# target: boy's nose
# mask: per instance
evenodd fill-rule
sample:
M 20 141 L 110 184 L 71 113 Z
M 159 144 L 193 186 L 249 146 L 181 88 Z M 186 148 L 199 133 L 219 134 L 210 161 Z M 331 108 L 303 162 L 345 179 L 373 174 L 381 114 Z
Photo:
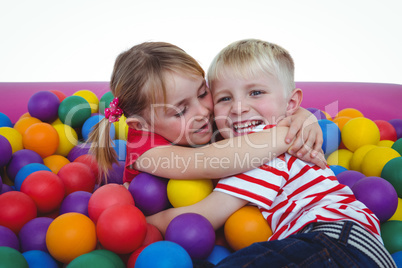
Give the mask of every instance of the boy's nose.
M 241 114 L 245 112 L 249 111 L 249 106 L 247 105 L 243 102 L 238 101 L 238 102 L 233 103 L 232 107 L 231 108 L 231 112 L 234 114 Z

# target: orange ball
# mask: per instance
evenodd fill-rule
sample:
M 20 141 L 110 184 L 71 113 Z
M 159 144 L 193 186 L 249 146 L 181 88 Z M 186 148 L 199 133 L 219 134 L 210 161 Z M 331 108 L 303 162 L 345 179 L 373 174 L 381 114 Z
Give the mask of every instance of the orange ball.
M 36 152 L 43 158 L 51 155 L 55 153 L 58 147 L 59 143 L 59 137 L 57 132 L 54 127 L 47 123 L 38 123 L 32 125 L 26 129 L 25 133 L 23 134 L 22 139 L 23 145 L 25 149 L 29 149 Z
M 48 167 L 53 173 L 57 174 L 58 172 L 62 167 L 70 162 L 66 157 L 59 155 L 52 155 L 43 159 L 44 165 Z
M 271 228 L 270 227 L 258 208 L 253 206 L 245 206 L 234 213 L 229 217 L 225 223 L 224 228 L 224 232 L 226 240 L 230 246 L 234 250 L 238 250 L 248 246 L 253 243 L 258 242 L 267 241 L 272 234 Z
M 362 114 L 359 110 L 352 108 L 345 108 L 338 112 L 338 115 L 337 113 L 336 117 L 340 117 L 344 116 L 352 118 L 363 117 L 364 117 L 363 112 Z
M 352 118 L 349 117 L 344 116 L 340 117 L 337 117 L 333 119 L 333 122 L 338 126 L 341 131 L 342 131 L 343 126 Z
M 49 253 L 57 260 L 63 263 L 68 263 L 80 255 L 91 252 L 95 249 L 97 242 L 96 229 L 95 225 L 88 217 L 83 214 L 72 212 L 63 214 L 56 218 L 49 226 L 46 235 L 46 243 Z
M 25 117 L 20 119 L 15 123 L 14 128 L 15 129 L 22 135 L 23 135 L 27 128 L 36 123 L 41 123 L 42 121 L 34 117 Z

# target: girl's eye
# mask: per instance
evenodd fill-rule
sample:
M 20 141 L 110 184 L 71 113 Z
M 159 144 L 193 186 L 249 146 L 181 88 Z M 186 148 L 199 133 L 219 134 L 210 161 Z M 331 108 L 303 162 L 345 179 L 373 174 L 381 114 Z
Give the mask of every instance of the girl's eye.
M 208 90 L 204 90 L 206 91 L 200 95 L 199 94 L 199 98 L 201 98 L 201 99 L 207 96 L 208 94 Z
M 187 107 L 185 107 L 185 108 L 181 110 L 181 111 L 174 115 L 175 117 L 179 117 L 183 116 L 186 112 L 187 111 Z
M 261 95 L 263 92 L 259 90 L 255 90 L 251 92 L 250 95 L 252 96 Z

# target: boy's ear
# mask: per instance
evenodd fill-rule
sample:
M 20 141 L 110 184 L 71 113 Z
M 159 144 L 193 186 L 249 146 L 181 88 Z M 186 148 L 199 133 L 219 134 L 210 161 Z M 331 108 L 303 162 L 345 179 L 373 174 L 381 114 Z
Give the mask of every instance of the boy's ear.
M 300 107 L 302 101 L 303 95 L 302 90 L 299 88 L 297 88 L 293 90 L 289 98 L 287 108 L 286 115 L 288 116 L 294 114 L 296 110 Z
M 148 125 L 143 118 L 142 120 L 139 118 L 127 118 L 126 121 L 127 125 L 131 128 L 136 130 L 140 130 L 147 131 L 149 130 L 149 126 Z

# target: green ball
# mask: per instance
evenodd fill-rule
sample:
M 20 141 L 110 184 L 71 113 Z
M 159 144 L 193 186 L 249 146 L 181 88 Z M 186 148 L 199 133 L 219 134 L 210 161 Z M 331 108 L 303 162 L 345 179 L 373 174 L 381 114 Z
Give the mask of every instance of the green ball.
M 59 118 L 62 122 L 62 123 L 70 126 L 73 128 L 81 127 L 84 123 L 91 115 L 91 108 L 89 103 L 82 97 L 73 95 L 65 98 L 59 105 L 58 114 Z
M 382 224 L 381 225 L 381 236 L 383 240 L 385 248 L 387 249 L 390 254 L 392 254 L 399 251 L 402 251 L 402 221 L 401 221 L 391 220 L 393 221 L 388 221 Z
M 112 260 L 111 260 L 107 257 L 101 254 L 96 254 L 92 252 L 91 252 L 84 254 L 72 260 L 67 266 L 67 268 L 85 268 L 89 267 L 106 268 L 114 268 L 116 267 Z
M 24 257 L 20 252 L 13 248 L 7 247 L 0 247 L 0 267 L 3 268 L 29 268 L 29 267 L 28 263 Z
M 402 155 L 402 138 L 399 139 L 393 143 L 392 147 L 391 148 L 395 150 L 401 155 Z
M 385 179 L 392 184 L 395 189 L 397 192 L 399 198 L 402 198 L 402 157 L 396 157 L 387 162 L 384 166 L 381 173 L 381 177 Z
M 114 97 L 112 92 L 110 91 L 108 91 L 102 96 L 99 102 L 99 111 L 103 116 L 105 112 L 105 109 L 110 107 L 110 103 L 113 99 Z
M 107 257 L 108 259 L 114 263 L 114 267 L 117 268 L 124 268 L 126 267 L 124 263 L 120 257 L 115 253 L 111 251 L 103 249 L 99 249 L 101 250 L 95 250 L 90 253 L 96 254 Z

